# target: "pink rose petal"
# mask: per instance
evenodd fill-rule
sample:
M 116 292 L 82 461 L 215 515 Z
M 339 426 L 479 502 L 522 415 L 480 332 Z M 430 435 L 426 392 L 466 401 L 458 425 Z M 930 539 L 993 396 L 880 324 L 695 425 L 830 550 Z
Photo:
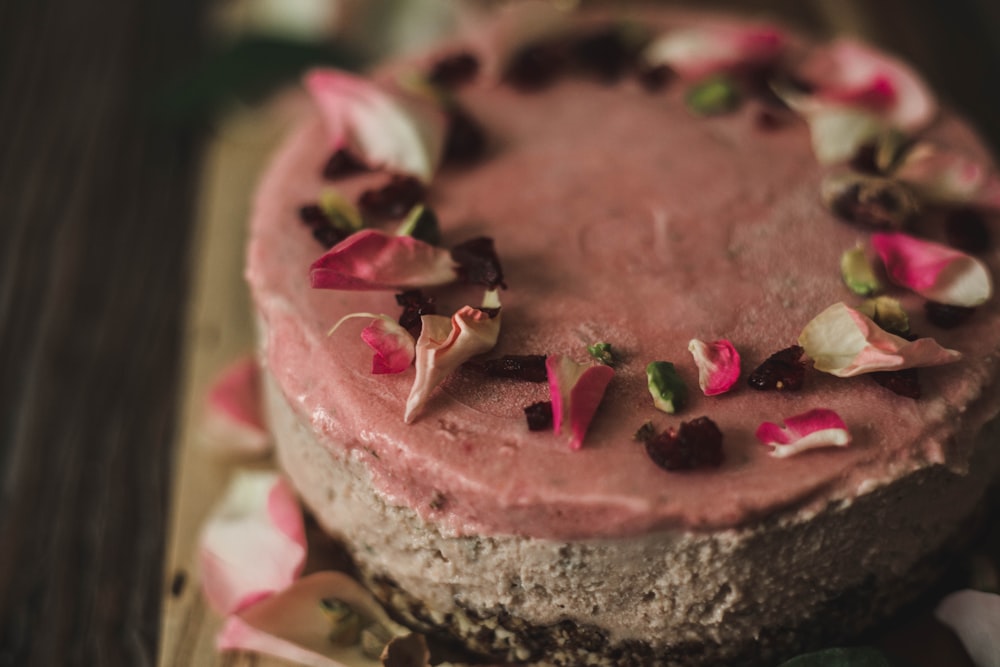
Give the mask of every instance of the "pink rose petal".
M 206 399 L 206 414 L 202 429 L 206 445 L 214 452 L 225 456 L 256 457 L 265 455 L 271 451 L 272 440 L 262 415 L 260 400 L 260 372 L 256 358 L 252 355 L 247 355 L 226 367 L 216 378 L 209 389 Z
M 312 667 L 343 667 L 359 664 L 359 648 L 339 646 L 328 639 L 331 631 L 330 623 L 319 607 L 323 599 L 336 598 L 348 604 L 366 620 L 383 625 L 394 636 L 406 635 L 409 631 L 390 620 L 384 611 L 364 588 L 344 573 L 323 570 L 293 582 L 287 589 L 255 604 L 236 615 L 228 618 L 217 639 L 217 647 L 221 650 L 245 650 L 276 657 Z M 374 665 L 377 661 L 367 661 Z
M 673 30 L 656 39 L 647 47 L 642 56 L 645 62 L 651 66 L 666 65 L 686 79 L 700 79 L 715 73 L 768 64 L 779 58 L 786 46 L 786 37 L 779 29 L 768 25 L 720 24 L 684 28 Z
M 777 458 L 788 457 L 810 449 L 834 446 L 845 446 L 850 443 L 851 437 L 846 425 L 836 412 L 828 409 L 814 409 L 807 412 L 784 419 L 784 427 L 771 422 L 764 422 L 757 429 L 755 437 L 764 444 L 773 447 L 771 455 Z
M 201 532 L 199 558 L 204 596 L 212 608 L 224 615 L 237 612 L 260 600 L 286 588 L 298 577 L 304 565 L 306 549 L 303 521 L 296 498 L 283 479 L 273 472 L 251 471 L 236 471 L 224 497 L 209 516 Z
M 989 270 L 981 261 L 951 247 L 915 238 L 902 233 L 877 233 L 872 236 L 872 244 L 884 263 L 888 276 L 894 283 L 908 288 L 930 300 L 951 305 L 970 307 L 981 305 L 992 297 L 992 282 Z
M 437 315 L 422 315 L 422 330 L 416 345 L 416 375 L 406 405 L 404 421 L 410 424 L 425 404 L 434 388 L 463 363 L 472 357 L 489 351 L 496 345 L 502 316 L 498 313 L 492 317 L 485 311 L 465 305 L 450 318 Z M 489 291 L 484 299 L 483 308 L 499 308 L 499 301 L 495 291 Z
M 955 632 L 961 641 L 976 667 L 1000 667 L 1000 595 L 968 589 L 958 591 L 947 596 L 939 603 L 934 613 L 936 618 Z
M 357 318 L 370 318 L 374 320 L 361 332 L 361 338 L 375 352 L 372 362 L 372 374 L 393 374 L 403 372 L 412 364 L 415 354 L 415 342 L 411 334 L 394 319 L 384 314 L 364 313 L 352 313 L 341 318 L 329 331 L 327 335 L 332 335 L 346 320 Z
M 410 236 L 394 236 L 371 228 L 354 234 L 334 246 L 312 264 L 310 271 L 311 286 L 315 288 L 345 290 L 391 290 L 441 285 L 457 280 L 456 265 L 448 251 Z
M 570 446 L 573 450 L 580 450 L 587 431 L 614 373 L 612 368 L 603 364 L 593 365 L 579 364 L 564 355 L 551 355 L 545 360 L 552 404 L 554 431 L 558 436 L 567 425 L 571 433 Z
M 884 331 L 865 315 L 839 302 L 826 309 L 806 325 L 798 339 L 807 356 L 813 360 L 815 369 L 841 377 L 849 377 L 870 372 L 940 365 L 957 361 L 962 357 L 959 352 L 944 348 L 931 338 L 921 338 L 912 342 Z
M 925 198 L 935 202 L 948 203 L 990 203 L 991 193 L 1000 186 L 996 177 L 985 165 L 964 153 L 924 141 L 917 144 L 907 151 L 898 167 L 894 169 L 892 176 L 912 186 Z
M 426 98 L 409 96 L 400 92 L 388 90 L 369 80 L 332 69 L 314 69 L 306 74 L 304 81 L 326 122 L 334 149 L 348 147 L 371 167 L 380 167 L 398 173 L 409 174 L 429 183 L 441 159 L 446 131 L 446 121 L 443 112 Z
M 692 338 L 688 347 L 699 370 L 699 384 L 701 389 L 706 396 L 718 395 L 729 391 L 739 378 L 740 372 L 740 356 L 738 352 L 730 341 L 723 339 L 708 343 Z

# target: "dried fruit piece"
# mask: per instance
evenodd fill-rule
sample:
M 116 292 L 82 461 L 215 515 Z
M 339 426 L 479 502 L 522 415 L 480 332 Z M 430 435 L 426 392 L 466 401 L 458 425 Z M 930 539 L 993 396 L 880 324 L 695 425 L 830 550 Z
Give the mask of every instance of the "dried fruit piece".
M 445 142 L 444 153 L 445 162 L 458 165 L 468 165 L 478 160 L 485 154 L 487 146 L 486 133 L 481 124 L 464 109 L 453 103 L 449 106 L 448 115 L 448 129 Z
M 619 80 L 630 67 L 635 55 L 625 39 L 625 35 L 616 26 L 608 26 L 586 34 L 575 36 L 571 41 L 569 47 L 570 56 L 579 69 L 605 83 L 613 83 Z
M 367 171 L 368 167 L 347 148 L 341 147 L 335 151 L 324 165 L 322 172 L 322 177 L 326 180 L 336 180 L 362 172 Z
M 906 287 L 930 300 L 950 305 L 972 307 L 985 303 L 992 295 L 992 281 L 989 270 L 981 261 L 950 247 L 898 233 L 880 233 L 872 235 L 871 242 L 883 261 L 889 278 L 896 284 Z
M 812 449 L 834 446 L 847 446 L 852 439 L 846 425 L 837 413 L 828 409 L 815 409 L 784 419 L 784 426 L 769 422 L 762 423 L 756 431 L 755 436 L 763 444 L 773 447 L 771 455 L 777 458 L 784 458 Z
M 721 394 L 730 390 L 738 380 L 740 373 L 740 356 L 734 345 L 730 341 L 723 339 L 708 343 L 692 338 L 688 347 L 699 370 L 699 385 L 705 396 L 712 396 Z
M 920 211 L 919 203 L 911 191 L 903 185 L 891 179 L 848 172 L 836 172 L 824 178 L 821 187 L 821 198 L 828 209 L 843 220 L 869 228 L 882 229 L 901 229 L 907 227 Z
M 685 405 L 688 397 L 686 384 L 680 377 L 672 363 L 663 361 L 653 361 L 646 366 L 647 384 L 648 389 L 653 399 L 654 406 L 658 409 L 672 414 Z
M 510 85 L 523 92 L 534 92 L 539 91 L 551 85 L 566 68 L 568 60 L 564 51 L 555 43 L 538 43 L 525 46 L 516 53 L 509 61 L 503 73 L 503 80 Z
M 724 76 L 717 76 L 696 84 L 687 91 L 685 98 L 686 105 L 695 114 L 701 116 L 709 116 L 725 114 L 734 111 L 740 106 L 741 96 L 738 88 L 732 79 Z
M 748 383 L 752 388 L 760 390 L 779 390 L 797 391 L 803 386 L 805 375 L 805 365 L 801 359 L 803 354 L 803 348 L 797 344 L 776 352 L 769 357 L 748 376 Z
M 435 86 L 450 89 L 458 88 L 472 82 L 479 73 L 480 65 L 478 58 L 472 53 L 465 51 L 450 54 L 439 59 L 433 64 L 428 74 L 428 81 Z
M 633 439 L 638 442 L 646 443 L 656 437 L 657 433 L 654 425 L 650 420 L 642 424 L 636 431 L 633 436 Z
M 525 415 L 528 427 L 530 431 L 539 431 L 548 430 L 553 428 L 553 410 L 551 401 L 541 401 L 532 404 L 524 408 Z
M 869 377 L 878 384 L 899 395 L 914 399 L 919 399 L 922 394 L 919 382 L 918 370 L 915 368 L 910 368 L 897 371 L 881 371 L 870 373 Z
M 945 232 L 948 243 L 958 249 L 968 253 L 981 253 L 989 250 L 991 243 L 990 233 L 982 211 L 971 207 L 962 207 L 948 213 L 945 223 Z
M 414 207 L 396 230 L 397 236 L 409 236 L 433 245 L 439 245 L 441 238 L 441 234 L 437 216 L 431 208 L 423 203 Z
M 723 435 L 715 423 L 704 415 L 689 422 L 683 422 L 676 432 L 671 429 L 645 442 L 646 452 L 656 465 L 669 471 L 691 470 L 705 468 L 719 467 L 724 459 L 722 444 Z
M 451 257 L 458 267 L 460 277 L 468 283 L 484 285 L 489 289 L 500 287 L 506 288 L 504 281 L 503 272 L 491 238 L 487 237 L 477 237 L 454 246 L 451 250 Z
M 637 75 L 638 80 L 643 89 L 651 93 L 660 91 L 666 88 L 677 76 L 675 71 L 667 65 L 643 66 L 639 71 Z
M 370 189 L 363 192 L 360 196 L 358 202 L 359 206 L 365 214 L 375 218 L 384 219 L 399 219 L 406 215 L 413 207 L 425 200 L 426 194 L 426 188 L 418 179 L 406 176 L 393 175 L 388 183 L 379 188 Z
M 853 293 L 863 296 L 868 296 L 879 290 L 881 286 L 876 276 L 873 268 L 867 257 L 863 246 L 859 245 L 844 252 L 841 257 L 840 266 L 843 281 Z
M 587 347 L 588 352 L 593 359 L 599 363 L 610 366 L 615 366 L 616 362 L 615 354 L 610 343 L 604 342 L 599 342 Z
M 421 316 L 426 315 L 437 314 L 434 298 L 426 297 L 419 288 L 402 292 L 395 295 L 396 303 L 404 308 L 397 322 L 415 338 L 419 338 L 421 327 Z
M 570 448 L 574 450 L 580 449 L 587 431 L 614 373 L 613 369 L 605 365 L 588 366 L 578 363 L 567 357 L 560 355 L 550 355 L 546 361 L 546 365 L 552 403 L 555 435 L 561 434 L 567 427 L 570 431 Z
M 310 204 L 301 207 L 299 211 L 300 220 L 310 229 L 315 240 L 328 249 L 332 247 L 347 237 L 350 233 L 335 226 L 318 204 Z
M 925 304 L 925 312 L 929 322 L 940 328 L 949 329 L 959 326 L 968 320 L 975 312 L 975 308 L 944 304 L 928 300 Z
M 547 382 L 546 359 L 545 355 L 506 355 L 497 359 L 493 359 L 477 364 L 476 368 L 485 374 L 494 377 L 521 380 L 533 382 Z

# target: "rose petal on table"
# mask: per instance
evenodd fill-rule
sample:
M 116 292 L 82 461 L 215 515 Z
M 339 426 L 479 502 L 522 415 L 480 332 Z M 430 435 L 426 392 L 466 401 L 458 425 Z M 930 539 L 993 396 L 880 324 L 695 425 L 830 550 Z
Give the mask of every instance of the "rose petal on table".
M 862 313 L 838 302 L 825 310 L 808 323 L 800 335 L 798 341 L 807 356 L 813 360 L 815 369 L 841 377 L 849 377 L 870 372 L 947 364 L 962 358 L 959 352 L 941 347 L 933 338 L 921 338 L 914 341 L 909 341 L 883 330 Z
M 450 318 L 438 315 L 425 315 L 421 317 L 422 329 L 416 344 L 416 375 L 407 401 L 404 422 L 411 423 L 430 397 L 431 392 L 460 365 L 474 356 L 487 352 L 495 346 L 499 335 L 501 316 L 499 312 L 499 302 L 495 291 L 488 291 L 482 307 L 498 310 L 491 312 L 469 306 L 463 307 Z
M 760 442 L 773 448 L 771 454 L 778 459 L 794 455 L 807 450 L 833 446 L 845 446 L 850 443 L 851 437 L 846 425 L 834 410 L 818 408 L 784 419 L 784 426 L 769 422 L 764 422 L 758 428 L 755 435 Z
M 443 111 L 425 97 L 412 96 L 385 88 L 373 81 L 334 69 L 321 68 L 308 71 L 303 80 L 320 111 L 328 128 L 332 149 L 347 147 L 371 167 L 414 176 L 425 182 L 430 181 L 441 160 L 446 132 L 446 119 Z
M 546 367 L 552 405 L 554 431 L 557 436 L 567 427 L 570 431 L 570 448 L 574 450 L 580 449 L 589 426 L 603 398 L 607 386 L 614 375 L 614 369 L 604 364 L 593 365 L 581 364 L 563 355 L 550 355 L 546 360 Z
M 740 356 L 734 345 L 729 340 L 723 339 L 707 343 L 697 339 L 691 339 L 688 347 L 699 370 L 699 385 L 705 396 L 712 396 L 724 393 L 730 390 L 737 381 L 740 374 Z
M 442 249 L 410 236 L 398 236 L 372 229 L 367 229 L 356 233 L 332 247 L 311 265 L 310 272 L 311 284 L 313 288 L 357 291 L 372 290 L 392 290 L 433 286 L 454 282 L 458 277 L 456 266 L 448 250 Z
M 207 518 L 200 537 L 199 556 L 203 592 L 210 606 L 222 615 L 233 613 L 288 587 L 300 574 L 305 562 L 306 546 L 302 516 L 297 500 L 285 481 L 276 472 L 240 470 L 234 473 L 224 496 Z
M 681 77 L 687 79 L 701 79 L 713 74 L 739 68 L 765 65 L 776 60 L 786 48 L 787 42 L 785 34 L 774 26 L 763 24 L 718 24 L 674 29 L 655 39 L 647 46 L 641 57 L 650 66 L 667 65 Z
M 217 649 L 222 650 L 246 650 L 281 658 L 312 667 L 340 667 L 362 665 L 380 666 L 380 661 L 364 657 L 358 646 L 340 646 L 329 640 L 332 628 L 328 619 L 321 610 L 322 600 L 337 599 L 347 604 L 367 622 L 379 623 L 393 636 L 409 635 L 409 630 L 393 622 L 370 594 L 358 583 L 342 572 L 323 571 L 311 574 L 296 581 L 283 591 L 260 601 L 227 619 L 217 638 Z
M 1000 595 L 968 589 L 958 591 L 945 597 L 936 608 L 934 614 L 939 621 L 954 631 L 977 667 L 1000 667 Z
M 992 204 L 991 193 L 1000 186 L 995 175 L 980 161 L 965 153 L 924 141 L 918 143 L 905 153 L 897 167 L 893 170 L 892 177 L 911 185 L 923 198 L 940 203 L 977 203 Z
M 234 458 L 258 458 L 271 452 L 272 440 L 262 414 L 260 390 L 260 368 L 254 355 L 247 355 L 226 366 L 213 381 L 207 393 L 205 418 L 202 427 L 202 435 L 207 448 L 214 453 Z
M 895 283 L 911 290 L 932 301 L 956 306 L 973 307 L 983 304 L 992 297 L 992 280 L 988 268 L 978 259 L 948 246 L 920 239 L 901 233 L 876 233 L 871 238 L 872 244 L 884 263 L 888 277 Z

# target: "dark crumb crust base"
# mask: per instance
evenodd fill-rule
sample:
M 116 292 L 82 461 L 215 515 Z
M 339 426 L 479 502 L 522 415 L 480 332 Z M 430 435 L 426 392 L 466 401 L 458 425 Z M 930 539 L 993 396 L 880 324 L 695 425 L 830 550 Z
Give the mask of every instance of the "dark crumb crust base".
M 504 611 L 466 609 L 446 614 L 439 623 L 425 604 L 408 593 L 388 576 L 364 572 L 364 580 L 375 595 L 407 624 L 448 642 L 459 642 L 489 660 L 559 667 L 582 665 L 617 667 L 698 667 L 723 664 L 729 667 L 769 667 L 800 653 L 858 640 L 861 633 L 887 621 L 899 609 L 914 602 L 930 583 L 941 580 L 955 560 L 968 546 L 982 517 L 972 518 L 946 542 L 947 548 L 923 558 L 905 577 L 880 583 L 872 576 L 860 585 L 823 602 L 813 616 L 805 617 L 797 627 L 764 627 L 756 639 L 739 643 L 719 644 L 691 642 L 667 643 L 657 646 L 634 639 L 611 644 L 606 631 L 597 626 L 567 620 L 551 625 L 533 625 Z

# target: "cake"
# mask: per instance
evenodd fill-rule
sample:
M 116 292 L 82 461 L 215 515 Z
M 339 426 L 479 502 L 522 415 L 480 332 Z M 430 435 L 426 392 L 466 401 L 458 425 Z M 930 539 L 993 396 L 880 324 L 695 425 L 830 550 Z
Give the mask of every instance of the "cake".
M 921 83 L 897 61 L 856 44 L 812 45 L 779 29 L 722 17 L 645 11 L 629 18 L 589 15 L 532 31 L 495 27 L 377 71 L 370 80 L 319 70 L 307 78 L 316 98 L 263 176 L 255 202 L 246 270 L 256 309 L 268 416 L 280 464 L 317 523 L 347 546 L 367 586 L 403 621 L 493 659 L 561 665 L 758 665 L 858 635 L 915 597 L 964 546 L 999 466 L 1000 309 L 988 289 L 1000 255 L 982 239 L 1000 233 L 990 215 L 992 161 L 973 131 L 954 114 L 932 110 Z M 467 354 L 435 368 L 427 316 L 415 331 L 417 370 L 392 347 L 375 356 L 358 334 L 391 330 L 411 289 L 410 323 L 432 299 L 445 332 L 498 327 Z M 931 286 L 909 289 L 894 260 L 901 236 L 930 242 L 947 268 Z M 830 52 L 867 56 L 884 67 L 823 106 L 823 61 Z M 354 261 L 359 211 L 370 239 L 425 267 L 423 283 L 399 267 Z M 910 317 L 908 330 L 858 294 L 873 277 Z M 441 236 L 394 246 L 400 217 L 422 225 L 433 210 Z M 524 408 L 553 400 L 556 430 L 530 430 Z M 819 353 L 858 334 L 865 349 L 843 364 Z M 423 124 L 435 106 L 453 129 L 449 148 Z M 801 415 L 835 417 L 818 436 L 794 433 Z M 847 134 L 824 144 L 823 119 L 850 120 Z M 328 95 L 331 84 L 363 101 L 340 110 Z M 764 423 L 804 450 L 793 454 L 765 436 Z M 739 374 L 718 393 L 708 390 L 719 368 Z M 851 265 L 868 266 L 878 250 L 887 265 L 856 278 Z M 487 268 L 467 265 L 454 249 L 472 247 Z M 943 177 L 962 165 L 961 189 Z M 380 131 L 400 139 L 371 148 Z

